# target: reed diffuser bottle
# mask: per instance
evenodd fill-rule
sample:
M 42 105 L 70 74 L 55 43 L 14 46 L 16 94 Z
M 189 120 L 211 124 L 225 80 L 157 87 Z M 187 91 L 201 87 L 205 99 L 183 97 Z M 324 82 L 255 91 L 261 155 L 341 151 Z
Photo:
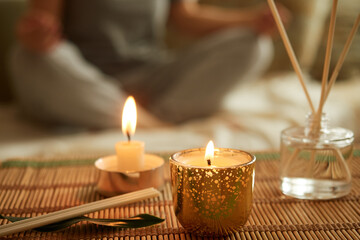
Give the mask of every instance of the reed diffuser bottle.
M 316 117 L 312 114 L 306 115 L 306 123 L 304 127 L 294 127 L 283 130 L 281 134 L 281 155 L 280 174 L 281 182 L 280 189 L 286 195 L 302 199 L 331 199 L 341 197 L 347 195 L 351 189 L 351 176 L 349 164 L 353 153 L 353 144 L 354 136 L 352 131 L 342 128 L 331 128 L 326 113 L 320 117 Z
M 329 199 L 341 197 L 349 193 L 351 189 L 351 176 L 349 164 L 353 151 L 353 143 L 354 137 L 353 133 L 349 130 L 341 128 L 329 128 L 326 114 L 323 114 L 323 108 L 331 89 L 334 84 L 360 24 L 360 13 L 356 18 L 332 73 L 329 78 L 330 62 L 334 36 L 335 24 L 338 0 L 333 0 L 330 17 L 323 72 L 321 86 L 321 96 L 319 106 L 316 111 L 307 89 L 300 66 L 290 42 L 276 6 L 274 0 L 268 0 L 268 3 L 291 63 L 298 77 L 312 112 L 307 118 L 307 124 L 303 127 L 296 127 L 283 130 L 281 134 L 281 145 L 280 154 L 281 164 L 280 166 L 281 190 L 284 194 L 301 199 Z

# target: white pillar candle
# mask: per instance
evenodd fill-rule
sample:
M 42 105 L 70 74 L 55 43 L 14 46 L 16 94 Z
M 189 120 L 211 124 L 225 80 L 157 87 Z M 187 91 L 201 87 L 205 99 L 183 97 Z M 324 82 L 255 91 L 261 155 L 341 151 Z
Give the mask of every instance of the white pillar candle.
M 144 165 L 144 142 L 140 141 L 121 141 L 117 143 L 116 144 L 116 149 L 118 161 L 118 170 L 125 171 L 138 171 L 142 169 Z
M 115 144 L 118 162 L 118 167 L 117 165 L 118 170 L 123 171 L 138 171 L 143 169 L 144 165 L 144 154 L 145 156 L 144 147 L 144 142 L 138 141 L 131 141 L 131 136 L 135 133 L 137 117 L 136 108 L 136 104 L 134 98 L 130 96 L 126 101 L 124 107 L 122 117 L 122 130 L 124 134 L 128 139 L 128 141 L 121 141 Z

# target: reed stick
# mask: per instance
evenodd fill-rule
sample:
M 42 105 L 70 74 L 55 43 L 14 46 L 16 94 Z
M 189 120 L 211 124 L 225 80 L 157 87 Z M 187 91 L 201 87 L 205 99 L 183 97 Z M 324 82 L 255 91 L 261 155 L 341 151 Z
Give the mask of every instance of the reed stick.
M 313 178 L 314 176 L 314 172 L 316 160 L 316 152 L 317 151 L 313 150 L 312 149 L 309 161 L 307 168 L 307 172 L 306 176 L 309 178 Z
M 93 202 L 86 204 L 65 209 L 47 214 L 42 215 L 16 222 L 0 226 L 0 236 L 4 236 L 10 234 L 35 228 L 50 224 L 89 213 L 109 208 L 128 204 L 143 200 L 154 197 L 158 197 L 160 194 L 159 190 L 152 188 L 145 189 L 129 193 Z
M 295 149 L 289 158 L 284 164 L 282 161 L 283 167 L 283 168 L 282 172 L 286 172 L 287 172 L 289 167 L 290 167 L 290 165 L 298 155 L 299 154 L 301 149 L 299 147 L 295 147 Z M 282 173 L 281 174 L 282 177 Z
M 345 169 L 346 175 L 345 177 L 347 182 L 350 182 L 352 177 L 351 174 L 351 172 L 349 166 L 343 156 L 339 149 L 336 147 L 331 148 L 333 149 L 337 158 L 337 160 L 339 160 L 341 162 Z
M 321 95 L 318 109 L 317 111 L 316 118 L 320 119 L 323 103 L 324 103 L 327 86 L 329 71 L 331 56 L 333 45 L 333 41 L 335 29 L 337 6 L 338 0 L 333 0 L 333 3 L 331 13 L 327 42 L 326 51 L 323 70 L 322 80 Z
M 350 48 L 352 42 L 354 38 L 358 28 L 360 24 L 360 14 L 359 14 L 356 19 L 354 23 L 351 31 L 350 34 L 349 34 L 344 47 L 336 64 L 332 74 L 329 81 L 328 86 L 326 90 L 325 98 L 323 103 L 321 106 L 321 111 L 323 107 L 324 103 L 325 105 L 325 101 L 326 101 L 331 89 L 335 82 L 342 66 L 344 62 L 346 55 L 347 55 Z
M 285 46 L 285 48 L 287 52 L 293 67 L 299 79 L 301 85 L 303 89 L 310 107 L 313 113 L 315 113 L 315 109 L 312 102 L 307 89 L 304 79 L 303 74 L 297 59 L 285 29 L 280 17 L 279 13 L 274 2 L 274 0 L 268 0 L 268 4 L 278 28 L 281 37 Z

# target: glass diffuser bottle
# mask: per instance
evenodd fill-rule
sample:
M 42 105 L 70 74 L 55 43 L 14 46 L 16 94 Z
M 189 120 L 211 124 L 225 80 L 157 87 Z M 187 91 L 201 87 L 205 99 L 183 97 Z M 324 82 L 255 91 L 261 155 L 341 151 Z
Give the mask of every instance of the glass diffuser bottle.
M 353 144 L 354 136 L 352 131 L 342 128 L 329 128 L 327 115 L 323 113 L 321 118 L 317 118 L 312 114 L 307 114 L 305 127 L 294 127 L 283 130 L 281 134 L 280 162 L 280 174 L 281 182 L 280 189 L 286 195 L 301 199 L 331 199 L 341 197 L 347 195 L 351 189 L 351 175 L 349 166 L 353 151 Z

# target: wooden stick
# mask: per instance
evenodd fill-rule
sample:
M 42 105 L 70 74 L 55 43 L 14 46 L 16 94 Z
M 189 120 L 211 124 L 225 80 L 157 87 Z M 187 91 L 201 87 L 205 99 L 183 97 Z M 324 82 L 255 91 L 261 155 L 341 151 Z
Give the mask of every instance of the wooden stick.
M 337 160 L 339 160 L 342 164 L 345 169 L 346 175 L 345 177 L 347 182 L 351 182 L 351 178 L 352 178 L 351 172 L 348 164 L 344 158 L 342 154 L 338 148 L 336 147 L 331 148 L 333 149 L 337 158 Z
M 321 111 L 329 94 L 331 89 L 335 82 L 342 66 L 344 62 L 346 56 L 350 48 L 352 42 L 354 38 L 358 28 L 360 24 L 360 14 L 359 14 L 355 21 L 351 31 L 348 37 L 344 47 L 341 53 L 338 61 L 336 65 L 330 78 L 330 79 L 326 92 L 324 101 L 322 106 L 321 107 Z
M 281 37 L 285 46 L 285 48 L 291 61 L 293 67 L 299 79 L 311 109 L 314 114 L 315 110 L 312 102 L 307 89 L 305 83 L 302 71 L 299 65 L 298 61 L 296 57 L 293 49 L 291 45 L 288 37 L 282 22 L 274 1 L 275 0 L 268 0 L 268 4 L 278 28 Z
M 320 118 L 322 109 L 321 107 L 324 103 L 327 86 L 329 71 L 331 56 L 332 49 L 333 45 L 333 41 L 335 28 L 336 16 L 337 6 L 338 0 L 333 0 L 333 2 L 330 21 L 329 28 L 327 43 L 326 50 L 324 65 L 323 70 L 322 81 L 321 96 L 317 113 L 317 118 Z
M 289 158 L 285 163 L 281 163 L 283 164 L 283 171 L 282 169 L 281 175 L 283 175 L 282 173 L 285 172 L 285 173 L 287 172 L 290 165 L 298 155 L 301 150 L 300 148 L 295 148 L 294 152 L 293 152 Z
M 306 176 L 309 178 L 313 178 L 314 176 L 314 170 L 316 159 L 316 150 L 312 150 L 311 153 L 308 165 L 307 166 L 307 172 Z
M 124 205 L 147 199 L 147 198 L 158 197 L 160 194 L 159 190 L 152 188 L 145 189 L 105 199 L 74 207 L 65 209 L 47 214 L 38 216 L 20 221 L 0 226 L 0 236 L 3 236 L 17 232 L 31 229 L 61 221 L 78 216 L 108 208 Z

